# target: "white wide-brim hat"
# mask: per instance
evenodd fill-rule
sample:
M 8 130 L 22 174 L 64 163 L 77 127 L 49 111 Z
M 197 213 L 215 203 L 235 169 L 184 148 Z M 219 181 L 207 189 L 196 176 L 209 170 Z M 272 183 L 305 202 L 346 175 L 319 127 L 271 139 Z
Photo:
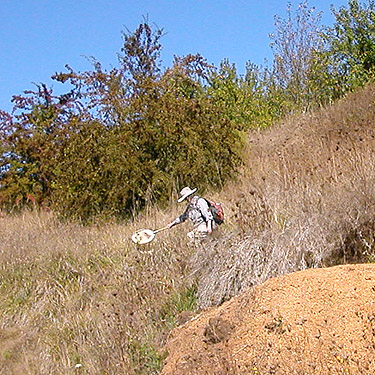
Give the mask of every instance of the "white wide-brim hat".
M 180 192 L 180 198 L 178 199 L 178 203 L 180 203 L 186 199 L 186 198 L 192 194 L 197 191 L 197 188 L 191 189 L 191 188 L 187 186 L 188 187 L 184 187 Z

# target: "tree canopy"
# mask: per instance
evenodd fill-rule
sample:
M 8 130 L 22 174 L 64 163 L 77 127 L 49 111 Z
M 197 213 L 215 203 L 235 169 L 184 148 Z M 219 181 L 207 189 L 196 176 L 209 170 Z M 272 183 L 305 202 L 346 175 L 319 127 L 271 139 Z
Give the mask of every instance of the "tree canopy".
M 77 72 L 67 64 L 65 71 L 54 74 L 52 78 L 67 87 L 65 94 L 56 95 L 44 83 L 13 97 L 14 108 L 11 114 L 0 110 L 0 207 L 9 211 L 29 205 L 49 207 L 59 212 L 63 217 L 87 220 L 98 215 L 127 217 L 150 203 L 166 204 L 173 192 L 185 185 L 200 186 L 202 190 L 220 188 L 227 180 L 235 177 L 237 168 L 241 163 L 241 150 L 246 141 L 246 132 L 251 129 L 268 126 L 285 115 L 328 103 L 373 79 L 375 56 L 375 4 L 373 0 L 361 5 L 357 0 L 349 0 L 347 8 L 332 9 L 336 21 L 331 28 L 321 26 L 321 14 L 304 2 L 294 10 L 290 3 L 287 8 L 287 18 L 275 17 L 275 32 L 270 36 L 274 59 L 272 67 L 257 67 L 249 61 L 244 75 L 238 74 L 235 65 L 225 58 L 218 67 L 212 66 L 199 54 L 176 57 L 170 67 L 162 69 L 161 58 L 163 30 L 152 26 L 146 21 L 140 23 L 136 30 L 123 32 L 123 45 L 117 57 L 118 66 L 107 71 L 98 60 L 92 59 L 92 70 Z

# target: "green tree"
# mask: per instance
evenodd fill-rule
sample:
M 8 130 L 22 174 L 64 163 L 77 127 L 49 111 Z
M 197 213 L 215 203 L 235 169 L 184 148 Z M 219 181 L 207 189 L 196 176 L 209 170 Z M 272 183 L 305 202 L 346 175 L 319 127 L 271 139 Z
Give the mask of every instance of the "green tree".
M 51 193 L 51 183 L 54 178 L 53 170 L 56 156 L 67 135 L 66 131 L 73 116 L 77 116 L 74 108 L 70 106 L 70 98 L 69 94 L 58 97 L 54 97 L 51 90 L 42 84 L 37 86 L 37 91 L 26 91 L 24 96 L 13 96 L 14 115 L 12 116 L 3 112 L 1 118 L 1 174 L 0 199 L 7 207 L 18 206 L 28 203 L 45 203 L 49 200 Z
M 374 77 L 375 59 L 375 1 L 369 0 L 362 4 L 357 0 L 350 0 L 347 7 L 342 7 L 336 10 L 332 7 L 332 11 L 335 17 L 335 21 L 334 25 L 326 30 L 324 34 L 326 45 L 326 49 L 324 53 L 319 56 L 321 63 L 321 74 L 316 77 L 322 81 L 328 81 L 329 92 L 329 96 L 334 99 L 340 97 L 346 92 L 362 86 Z
M 272 74 L 270 77 L 270 89 L 274 92 L 275 85 L 279 88 L 277 96 L 279 96 L 282 89 L 284 99 L 282 104 L 291 110 L 308 107 L 311 103 L 314 93 L 310 85 L 311 69 L 315 62 L 315 55 L 323 50 L 323 41 L 321 35 L 322 28 L 321 23 L 321 12 L 317 13 L 314 7 L 309 7 L 308 2 L 306 1 L 299 4 L 297 9 L 294 13 L 290 2 L 287 7 L 287 15 L 285 19 L 279 16 L 275 16 L 275 32 L 270 34 L 271 42 L 274 58 L 274 64 Z
M 225 59 L 219 68 L 212 66 L 200 55 L 176 57 L 171 67 L 162 71 L 160 58 L 162 30 L 153 28 L 146 22 L 142 22 L 134 32 L 123 32 L 123 46 L 118 56 L 119 66 L 107 72 L 98 60 L 92 59 L 93 70 L 77 72 L 67 65 L 66 72 L 57 73 L 52 78 L 64 84 L 69 84 L 69 92 L 57 97 L 43 84 L 37 86 L 38 90 L 26 92 L 24 96 L 14 96 L 14 115 L 1 113 L 1 150 L 0 196 L 3 207 L 25 204 L 30 197 L 38 204 L 48 204 L 64 216 L 87 220 L 97 215 L 128 215 L 140 209 L 150 202 L 166 202 L 174 190 L 190 183 L 202 188 L 219 187 L 229 178 L 233 178 L 236 168 L 241 162 L 241 151 L 247 129 L 270 123 L 279 110 L 265 90 L 270 82 L 262 81 L 259 70 L 249 63 L 244 77 L 238 76 L 234 65 Z
M 123 33 L 124 44 L 118 57 L 119 67 L 107 72 L 98 61 L 93 60 L 93 71 L 77 73 L 68 67 L 68 73 L 55 74 L 54 78 L 61 82 L 69 82 L 82 97 L 86 105 L 85 110 L 91 114 L 91 120 L 82 125 L 70 140 L 67 147 L 59 175 L 62 180 L 57 186 L 68 186 L 69 190 L 61 188 L 56 192 L 55 201 L 65 202 L 65 214 L 86 219 L 99 214 L 118 215 L 128 214 L 143 205 L 151 199 L 149 186 L 155 173 L 152 153 L 154 137 L 154 131 L 150 114 L 153 101 L 157 101 L 158 91 L 159 69 L 158 65 L 161 46 L 159 42 L 162 32 L 158 30 L 154 32 L 147 23 L 142 23 L 134 33 Z
M 107 72 L 97 60 L 92 59 L 93 70 L 83 72 L 76 72 L 68 66 L 66 72 L 56 74 L 52 77 L 63 84 L 69 83 L 70 92 L 57 98 L 42 84 L 37 92 L 28 92 L 27 96 L 14 98 L 18 115 L 2 120 L 9 133 L 3 138 L 9 152 L 2 152 L 3 157 L 0 193 L 10 205 L 21 196 L 38 193 L 38 202 L 47 202 L 64 216 L 88 220 L 97 215 L 128 215 L 140 209 L 150 202 L 163 202 L 169 199 L 173 190 L 187 184 L 199 185 L 201 189 L 221 186 L 226 179 L 231 178 L 240 161 L 240 151 L 243 144 L 244 121 L 241 117 L 239 108 L 245 103 L 236 73 L 230 66 L 223 65 L 220 74 L 226 75 L 221 85 L 216 75 L 216 84 L 211 86 L 214 69 L 201 55 L 188 55 L 184 57 L 176 57 L 171 67 L 162 71 L 160 60 L 162 30 L 154 30 L 144 21 L 133 33 L 127 32 L 123 34 L 124 43 L 118 58 L 119 66 Z

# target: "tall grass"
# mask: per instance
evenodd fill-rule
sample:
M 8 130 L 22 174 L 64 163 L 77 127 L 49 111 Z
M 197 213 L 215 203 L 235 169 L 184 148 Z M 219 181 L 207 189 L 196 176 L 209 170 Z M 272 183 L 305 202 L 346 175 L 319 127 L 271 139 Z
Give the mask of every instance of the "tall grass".
M 373 261 L 375 252 L 374 242 L 375 216 L 375 110 L 375 86 L 371 86 L 350 96 L 331 107 L 289 119 L 278 126 L 249 136 L 247 156 L 241 178 L 226 189 L 222 196 L 232 210 L 235 230 L 225 241 L 225 246 L 214 246 L 204 253 L 197 253 L 193 262 L 199 283 L 198 296 L 200 304 L 204 307 L 220 303 L 248 287 L 262 282 L 270 277 L 310 267 L 318 267 L 349 262 L 362 262 Z
M 226 185 L 222 193 L 211 197 L 224 203 L 226 222 L 209 241 L 196 247 L 186 240 L 187 224 L 158 234 L 153 242 L 143 247 L 131 243 L 130 236 L 136 229 L 162 227 L 181 212 L 183 207 L 174 204 L 166 211 L 150 208 L 130 223 L 110 223 L 87 226 L 59 222 L 52 212 L 25 211 L 21 216 L 0 216 L 0 374 L 157 374 L 164 363 L 163 343 L 171 328 L 183 321 L 184 313 L 219 304 L 234 295 L 273 276 L 311 267 L 318 267 L 341 263 L 370 261 L 374 259 L 375 197 L 375 140 L 374 121 L 375 87 L 371 86 L 328 108 L 290 119 L 271 129 L 250 134 L 241 177 Z
M 0 307 L 1 313 L 0 340 L 0 369 L 3 374 L 22 372 L 30 374 L 62 374 L 76 372 L 89 374 L 156 373 L 162 364 L 163 355 L 157 351 L 164 334 L 173 324 L 171 316 L 176 315 L 186 307 L 173 301 L 187 293 L 183 277 L 185 266 L 184 261 L 190 249 L 183 245 L 185 239 L 176 237 L 179 248 L 171 245 L 170 235 L 161 233 L 151 246 L 138 247 L 129 240 L 132 232 L 140 227 L 140 222 L 126 225 L 114 224 L 86 227 L 75 224 L 60 224 L 52 213 L 24 212 L 22 216 L 1 218 L 0 233 L 2 240 L 0 247 Z M 142 226 L 154 228 L 156 219 L 143 217 Z M 166 220 L 161 212 L 158 220 Z

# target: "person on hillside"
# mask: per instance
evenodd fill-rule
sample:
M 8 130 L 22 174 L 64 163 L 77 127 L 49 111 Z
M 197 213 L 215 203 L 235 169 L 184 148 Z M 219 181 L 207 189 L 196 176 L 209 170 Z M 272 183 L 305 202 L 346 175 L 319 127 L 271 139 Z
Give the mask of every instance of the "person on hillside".
M 180 192 L 180 196 L 178 200 L 178 204 L 184 201 L 188 201 L 188 205 L 183 214 L 178 217 L 173 221 L 167 225 L 170 229 L 174 226 L 184 222 L 189 219 L 193 222 L 194 228 L 191 232 L 188 233 L 188 237 L 191 239 L 197 239 L 202 240 L 206 238 L 208 234 L 211 234 L 217 227 L 207 201 L 203 198 L 197 195 L 193 195 L 197 190 L 197 188 L 192 189 L 188 186 L 183 188 Z

